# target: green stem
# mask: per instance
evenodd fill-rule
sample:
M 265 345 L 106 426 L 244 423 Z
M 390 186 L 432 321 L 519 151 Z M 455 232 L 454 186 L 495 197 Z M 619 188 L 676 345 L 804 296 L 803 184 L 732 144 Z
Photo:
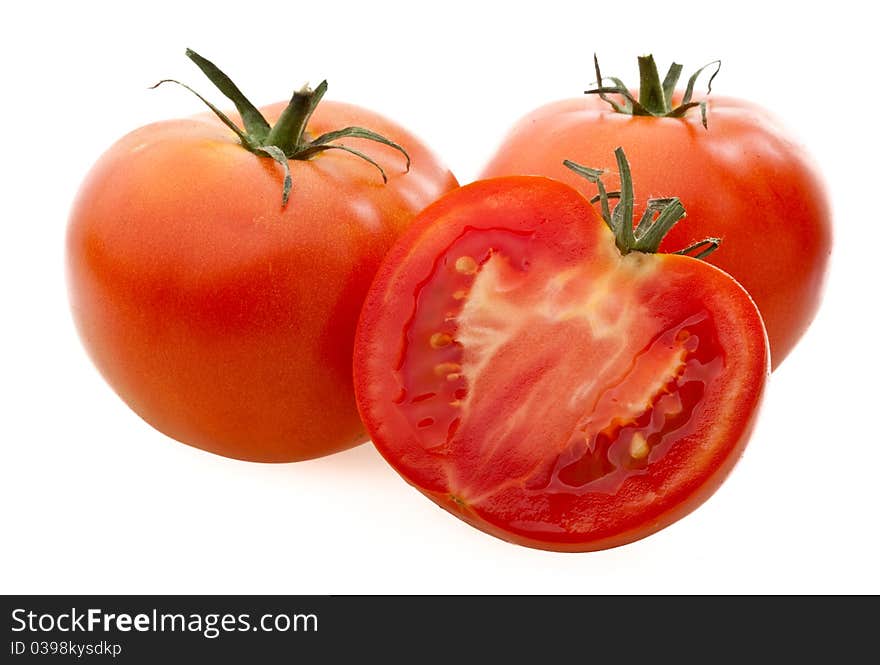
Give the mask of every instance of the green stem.
M 283 110 L 276 123 L 271 129 L 266 139 L 266 144 L 276 146 L 289 156 L 295 155 L 303 146 L 303 136 L 309 120 L 316 107 L 320 97 L 316 100 L 318 90 L 313 90 L 306 86 L 294 93 L 287 107 Z

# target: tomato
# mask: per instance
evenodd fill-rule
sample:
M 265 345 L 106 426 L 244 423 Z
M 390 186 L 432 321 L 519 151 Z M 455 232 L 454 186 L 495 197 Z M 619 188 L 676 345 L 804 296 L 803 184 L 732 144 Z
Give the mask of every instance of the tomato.
M 363 297 L 384 253 L 417 213 L 440 194 L 458 186 L 453 176 L 417 138 L 396 124 L 368 110 L 340 102 L 317 103 L 315 91 L 303 90 L 294 95 L 294 103 L 310 105 L 294 119 L 308 129 L 296 138 L 305 143 L 327 132 L 353 126 L 370 128 L 379 138 L 367 138 L 366 130 L 348 132 L 345 142 L 289 160 L 291 191 L 283 203 L 284 168 L 265 153 L 246 149 L 239 137 L 213 115 L 159 122 L 133 131 L 110 148 L 92 168 L 78 194 L 70 216 L 66 250 L 71 308 L 83 343 L 106 380 L 133 410 L 157 429 L 182 442 L 229 457 L 268 462 L 300 460 L 340 450 L 366 440 L 354 401 L 351 371 L 353 336 Z M 293 123 L 284 103 L 260 110 L 271 124 L 287 113 L 286 124 Z M 207 61 L 195 60 L 216 82 L 232 84 Z M 234 99 L 254 129 L 256 110 L 238 96 Z M 412 162 L 408 174 L 403 151 L 380 140 L 404 146 Z M 368 153 L 375 165 L 338 146 Z
M 817 313 L 831 249 L 831 215 L 825 189 L 814 161 L 765 109 L 737 98 L 709 97 L 706 110 L 707 128 L 703 127 L 696 107 L 679 117 L 640 116 L 617 112 L 598 96 L 557 101 L 529 113 L 514 126 L 480 176 L 484 178 L 518 174 L 545 175 L 587 192 L 587 183 L 562 165 L 566 159 L 599 168 L 609 166 L 608 157 L 615 146 L 623 146 L 630 160 L 634 180 L 644 192 L 656 197 L 675 193 L 688 209 L 689 221 L 672 229 L 660 250 L 678 249 L 706 236 L 719 236 L 724 248 L 706 259 L 740 281 L 754 299 L 766 324 L 774 369 L 780 364 L 799 340 Z M 680 93 L 665 103 L 670 109 L 682 98 Z M 609 178 L 609 187 L 616 186 L 615 178 Z
M 714 492 L 740 456 L 752 428 L 769 369 L 769 353 L 761 318 L 745 290 L 721 270 L 689 256 L 620 251 L 611 232 L 582 195 L 566 185 L 540 176 L 512 176 L 477 182 L 452 191 L 424 211 L 387 255 L 366 298 L 356 335 L 354 361 L 355 390 L 361 414 L 378 450 L 406 480 L 445 509 L 478 528 L 514 543 L 557 551 L 587 551 L 617 546 L 645 536 L 686 515 Z

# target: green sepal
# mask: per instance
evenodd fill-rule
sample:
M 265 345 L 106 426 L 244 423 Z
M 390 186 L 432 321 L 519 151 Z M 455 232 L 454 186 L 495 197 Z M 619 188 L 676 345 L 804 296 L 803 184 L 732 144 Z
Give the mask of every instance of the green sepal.
M 663 94 L 667 104 L 667 111 L 668 111 L 674 91 L 684 67 L 680 64 L 672 62 L 662 84 Z
M 187 48 L 185 53 L 209 79 L 235 106 L 242 120 L 246 132 L 257 144 L 261 144 L 270 131 L 270 125 L 257 108 L 250 102 L 229 77 L 211 62 L 192 50 Z
M 618 147 L 615 151 L 615 156 L 617 163 L 621 186 L 620 187 L 621 196 L 612 214 L 618 216 L 616 232 L 616 239 L 618 246 L 623 253 L 635 248 L 636 242 L 633 227 L 634 191 L 629 164 L 622 147 Z
M 299 159 L 307 159 L 315 155 L 328 150 L 341 150 L 357 156 L 375 167 L 380 173 L 384 183 L 387 183 L 388 179 L 387 175 L 383 168 L 374 160 L 362 152 L 342 144 L 326 144 L 322 145 L 310 145 L 295 156 Z
M 563 165 L 579 175 L 585 178 L 590 182 L 596 184 L 600 194 L 590 203 L 600 202 L 602 212 L 600 215 L 614 234 L 615 230 L 613 225 L 612 216 L 609 205 L 609 198 L 612 198 L 605 190 L 605 186 L 601 179 L 602 170 L 586 167 L 578 164 L 570 160 L 564 160 Z
M 278 146 L 267 145 L 265 146 L 259 146 L 254 149 L 257 152 L 263 153 L 281 165 L 284 170 L 284 175 L 282 195 L 282 207 L 286 206 L 289 199 L 290 192 L 292 188 L 292 179 L 288 157 Z
M 243 145 L 249 149 L 253 149 L 254 145 L 251 141 L 251 138 L 244 132 L 223 112 L 191 87 L 179 81 L 172 79 L 162 79 L 148 89 L 155 89 L 166 83 L 173 83 L 182 87 L 189 91 L 204 103 L 226 126 L 236 134 L 241 141 Z
M 664 88 L 660 81 L 656 64 L 652 55 L 638 56 L 638 62 L 640 73 L 639 103 L 653 115 L 663 115 L 669 111 Z
M 702 259 L 709 255 L 720 247 L 722 240 L 716 237 L 710 237 L 693 244 L 688 247 L 671 253 L 675 254 L 692 256 L 697 259 Z
M 601 178 L 605 171 L 580 165 L 570 160 L 564 160 L 563 165 L 597 186 L 598 194 L 590 203 L 600 202 L 601 216 L 614 234 L 616 246 L 623 255 L 630 252 L 657 253 L 662 240 L 677 223 L 686 217 L 686 211 L 678 197 L 651 198 L 647 201 L 646 208 L 637 226 L 633 229 L 634 217 L 634 190 L 630 166 L 623 149 L 619 146 L 615 153 L 621 185 L 620 191 L 607 192 Z M 717 249 L 721 242 L 720 238 L 707 238 L 684 249 L 672 253 L 692 256 L 698 259 L 704 258 Z M 612 197 L 619 200 L 611 211 L 609 201 Z
M 328 132 L 317 137 L 310 142 L 310 145 L 315 146 L 324 145 L 330 142 L 338 140 L 345 137 L 362 138 L 366 139 L 389 146 L 400 152 L 405 157 L 406 163 L 406 171 L 409 172 L 411 165 L 411 158 L 405 149 L 400 145 L 370 130 L 361 127 L 351 126 L 339 130 Z

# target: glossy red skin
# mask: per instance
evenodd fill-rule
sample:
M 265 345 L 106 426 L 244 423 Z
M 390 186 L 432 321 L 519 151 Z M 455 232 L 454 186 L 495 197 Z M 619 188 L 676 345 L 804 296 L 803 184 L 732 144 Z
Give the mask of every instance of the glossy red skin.
M 268 462 L 304 460 L 347 448 L 366 440 L 353 398 L 351 359 L 354 330 L 363 297 L 384 253 L 417 212 L 458 183 L 419 140 L 399 126 L 368 110 L 329 100 L 319 106 L 308 127 L 312 135 L 352 125 L 365 126 L 405 146 L 413 160 L 408 174 L 403 157 L 392 148 L 356 138 L 344 142 L 373 156 L 385 169 L 390 180 L 384 185 L 376 168 L 342 151 L 329 151 L 309 161 L 291 161 L 293 187 L 287 208 L 281 208 L 282 176 L 281 167 L 242 148 L 236 137 L 211 114 L 155 123 L 124 136 L 99 159 L 82 185 L 70 215 L 67 239 L 68 284 L 72 312 L 84 345 L 106 380 L 130 407 L 154 427 L 179 441 L 232 458 Z M 285 104 L 275 104 L 262 110 L 271 123 Z
M 769 370 L 769 354 L 763 324 L 752 300 L 734 280 L 709 264 L 684 256 L 631 254 L 621 258 L 609 231 L 584 198 L 569 187 L 545 178 L 509 177 L 477 182 L 452 192 L 425 210 L 387 255 L 366 298 L 357 331 L 354 360 L 355 388 L 360 412 L 376 447 L 406 480 L 445 509 L 483 531 L 521 545 L 557 551 L 590 551 L 618 546 L 649 535 L 694 510 L 716 490 L 740 456 L 750 435 Z M 673 322 L 704 310 L 710 312 L 716 336 L 722 368 L 708 383 L 682 434 L 658 459 L 651 459 L 648 474 L 624 474 L 619 485 L 569 496 L 568 490 L 531 493 L 524 488 L 559 459 L 554 417 L 571 395 L 562 383 L 594 378 L 578 352 L 595 343 L 597 358 L 619 350 L 621 367 L 638 358 L 635 340 L 655 330 L 673 330 Z M 575 290 L 609 277 L 612 292 L 629 293 L 633 298 L 603 300 L 613 308 L 627 301 L 637 307 L 641 316 L 611 318 L 632 323 L 609 341 L 577 334 L 563 327 L 570 317 L 561 317 L 546 334 L 515 349 L 518 353 L 494 356 L 489 368 L 457 384 L 472 401 L 469 407 L 434 406 L 441 435 L 458 407 L 463 415 L 441 446 L 421 423 L 418 410 L 435 399 L 413 399 L 432 379 L 418 379 L 421 364 L 449 360 L 450 356 L 428 356 L 455 348 L 430 349 L 425 339 L 434 319 L 460 327 L 448 329 L 467 354 L 465 310 L 442 313 L 446 307 L 427 290 L 446 276 L 461 238 L 483 239 L 502 256 L 495 229 L 506 229 L 533 239 L 530 267 L 538 275 L 539 260 L 551 277 L 582 269 L 573 283 Z M 563 378 L 541 402 L 529 401 L 534 382 L 553 372 L 550 382 Z M 507 439 L 484 434 L 502 431 L 508 422 L 527 424 Z M 498 390 L 471 396 L 486 374 Z M 633 364 L 617 385 L 639 387 Z M 634 394 L 613 393 L 612 408 Z M 538 300 L 523 304 L 523 316 L 543 303 Z M 479 409 L 483 420 L 465 421 Z M 551 476 L 551 486 L 559 489 L 559 476 Z M 647 364 L 649 379 L 657 364 Z M 540 427 L 537 439 L 528 427 Z M 462 375 L 468 375 L 467 364 L 462 360 Z
M 628 116 L 616 113 L 595 95 L 551 103 L 528 114 L 514 126 L 482 173 L 482 178 L 520 174 L 544 175 L 567 183 L 590 197 L 595 187 L 563 166 L 563 159 L 611 171 L 605 180 L 610 190 L 619 186 L 612 152 L 622 145 L 630 162 L 638 202 L 650 197 L 679 196 L 689 217 L 675 227 L 661 245 L 661 251 L 675 251 L 707 237 L 722 237 L 722 247 L 706 260 L 732 275 L 752 295 L 764 319 L 770 343 L 773 368 L 778 367 L 804 333 L 818 310 L 832 244 L 831 213 L 823 182 L 813 160 L 767 111 L 746 101 L 714 96 L 708 99 L 708 130 L 700 124 L 698 108 L 688 113 L 685 119 Z

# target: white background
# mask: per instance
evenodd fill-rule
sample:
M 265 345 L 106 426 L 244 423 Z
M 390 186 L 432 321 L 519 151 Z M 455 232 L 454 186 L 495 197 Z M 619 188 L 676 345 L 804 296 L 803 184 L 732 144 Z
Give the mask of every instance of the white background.
M 878 381 L 877 153 L 878 87 L 869 49 L 875 40 L 865 3 L 798 3 L 526 2 L 341 3 L 324 0 L 313 3 L 142 3 L 13 3 L 4 10 L 0 48 L 3 92 L 0 158 L 0 300 L 2 347 L 0 417 L 0 592 L 17 593 L 424 593 L 880 592 Z M 576 96 L 591 82 L 591 55 L 599 52 L 604 71 L 635 79 L 637 54 L 653 51 L 662 70 L 673 58 L 691 68 L 720 57 L 724 64 L 715 92 L 744 97 L 773 108 L 808 146 L 829 181 L 837 241 L 823 307 L 811 330 L 771 380 L 760 422 L 744 457 L 723 487 L 697 512 L 646 540 L 600 554 L 566 555 L 527 550 L 486 536 L 440 510 L 401 480 L 369 445 L 313 462 L 272 466 L 231 461 L 181 445 L 157 433 L 126 408 L 93 369 L 75 334 L 67 307 L 63 265 L 63 243 L 67 212 L 80 181 L 99 154 L 123 133 L 157 119 L 201 112 L 198 102 L 176 87 L 147 91 L 147 85 L 170 75 L 209 91 L 209 85 L 182 52 L 192 47 L 222 66 L 258 105 L 283 99 L 306 80 L 330 79 L 329 96 L 382 111 L 422 136 L 447 162 L 464 184 L 474 178 L 508 127 L 525 112 L 557 98 Z

